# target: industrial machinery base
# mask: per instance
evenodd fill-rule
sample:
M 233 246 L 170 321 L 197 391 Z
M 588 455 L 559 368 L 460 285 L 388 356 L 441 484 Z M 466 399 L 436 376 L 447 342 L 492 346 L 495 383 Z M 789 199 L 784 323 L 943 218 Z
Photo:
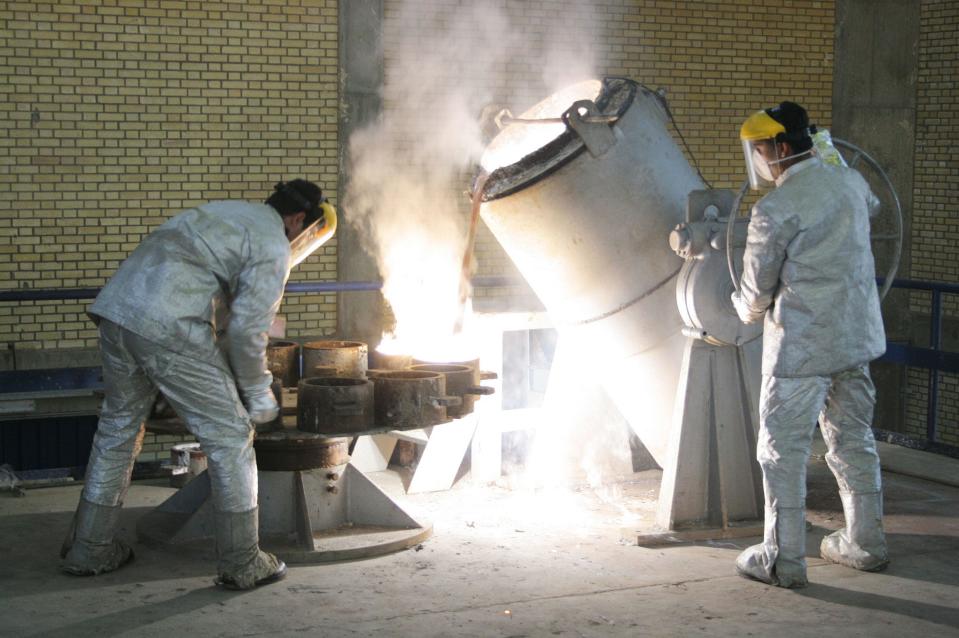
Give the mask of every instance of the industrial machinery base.
M 345 464 L 332 468 L 286 471 L 259 471 L 259 515 L 261 548 L 276 554 L 289 564 L 316 563 L 366 558 L 402 550 L 416 545 L 432 535 L 432 526 L 417 521 L 357 469 Z M 186 551 L 211 552 L 215 536 L 213 502 L 208 472 L 203 472 L 137 522 L 137 535 L 141 542 Z

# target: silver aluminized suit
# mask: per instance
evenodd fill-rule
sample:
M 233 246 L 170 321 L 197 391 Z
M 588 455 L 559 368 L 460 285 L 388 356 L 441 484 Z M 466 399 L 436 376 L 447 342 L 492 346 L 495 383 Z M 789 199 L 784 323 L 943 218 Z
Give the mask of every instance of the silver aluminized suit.
M 736 562 L 740 572 L 783 587 L 803 586 L 806 582 L 805 547 L 805 521 L 806 467 L 817 417 L 821 417 L 823 435 L 828 447 L 827 462 L 838 481 L 846 515 L 847 528 L 823 540 L 823 558 L 864 569 L 880 568 L 886 564 L 886 548 L 881 526 L 881 490 L 879 462 L 871 429 L 875 395 L 867 364 L 885 351 L 885 339 L 870 243 L 869 219 L 879 205 L 864 179 L 853 169 L 828 165 L 815 156 L 790 166 L 777 180 L 778 187 L 755 204 L 749 226 L 740 294 L 733 299 L 741 319 L 748 323 L 764 318 L 763 365 L 757 457 L 763 471 L 766 513 L 764 543 L 745 550 Z
M 214 497 L 219 511 L 238 512 L 257 507 L 256 465 L 252 447 L 253 429 L 248 411 L 271 406 L 270 377 L 266 360 L 267 332 L 281 301 L 289 269 L 290 250 L 282 219 L 271 206 L 238 201 L 222 201 L 205 204 L 177 215 L 152 232 L 123 263 L 88 310 L 99 320 L 106 396 L 92 450 L 83 495 L 86 500 L 103 505 L 119 505 L 128 484 L 130 471 L 142 437 L 141 427 L 160 389 L 207 453 Z
M 287 566 L 273 555 L 259 550 L 257 472 L 253 444 L 254 424 L 270 421 L 279 414 L 266 361 L 267 333 L 280 304 L 292 260 L 284 222 L 272 206 L 236 201 L 212 202 L 181 213 L 152 232 L 123 263 L 88 311 L 99 324 L 105 396 L 90 456 L 83 493 L 61 553 L 63 572 L 85 576 L 112 571 L 132 559 L 132 550 L 117 535 L 120 511 L 136 455 L 140 451 L 144 423 L 160 390 L 206 452 L 214 509 L 219 585 L 231 589 L 247 589 L 284 578 Z

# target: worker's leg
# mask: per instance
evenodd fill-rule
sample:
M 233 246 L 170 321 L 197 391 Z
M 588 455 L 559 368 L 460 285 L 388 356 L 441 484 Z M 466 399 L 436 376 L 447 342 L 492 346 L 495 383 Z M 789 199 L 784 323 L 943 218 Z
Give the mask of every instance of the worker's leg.
M 253 445 L 253 426 L 240 398 L 233 377 L 223 362 L 214 362 L 191 358 L 161 348 L 155 353 L 153 365 L 148 366 L 149 374 L 193 435 L 197 438 L 206 454 L 215 512 L 219 584 L 244 589 L 276 580 L 285 575 L 285 565 L 271 554 L 260 551 L 258 543 L 257 471 Z
M 820 548 L 823 559 L 867 571 L 883 569 L 888 563 L 888 555 L 882 524 L 882 497 L 879 459 L 871 426 L 875 402 L 875 390 L 868 371 L 868 365 L 834 375 L 822 421 L 823 435 L 828 447 L 826 460 L 839 485 L 846 524 L 845 528 L 824 538 Z
M 805 523 L 806 467 L 811 445 L 812 434 L 828 388 L 829 379 L 820 377 L 788 378 L 764 376 L 760 400 L 760 429 L 757 445 L 757 458 L 763 472 L 765 501 L 765 530 L 763 543 L 748 548 L 737 558 L 737 569 L 742 575 L 783 587 L 804 587 L 807 583 L 805 557 Z
M 61 553 L 65 559 L 61 566 L 64 571 L 80 575 L 91 575 L 114 570 L 132 557 L 131 549 L 115 537 L 122 503 L 129 485 L 133 463 L 142 446 L 143 422 L 148 415 L 156 395 L 156 389 L 127 346 L 129 333 L 111 322 L 102 320 L 100 327 L 100 346 L 105 394 L 97 429 L 88 463 L 85 482 L 77 512 Z

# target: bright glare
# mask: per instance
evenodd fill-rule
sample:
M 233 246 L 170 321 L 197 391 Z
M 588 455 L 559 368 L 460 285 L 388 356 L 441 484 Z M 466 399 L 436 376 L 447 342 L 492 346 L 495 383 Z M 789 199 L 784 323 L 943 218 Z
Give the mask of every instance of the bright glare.
M 385 266 L 383 293 L 390 305 L 396 321 L 394 332 L 385 336 L 377 349 L 385 354 L 408 354 L 420 360 L 435 361 L 465 361 L 478 357 L 477 349 L 470 337 L 467 323 L 461 333 L 454 334 L 454 327 L 460 312 L 459 299 L 462 253 L 462 240 L 440 243 L 410 227 L 409 231 L 382 249 L 382 261 Z M 469 303 L 467 302 L 466 321 L 469 322 Z
M 522 426 L 536 432 L 521 473 L 506 477 L 514 496 L 508 506 L 512 519 L 530 526 L 575 528 L 596 515 L 584 501 L 583 486 L 597 499 L 616 510 L 624 524 L 635 518 L 612 482 L 632 472 L 626 424 L 601 389 L 591 366 L 595 353 L 578 348 L 572 334 L 556 352 L 543 409 L 525 410 L 527 422 Z M 462 332 L 453 334 L 459 313 L 459 290 L 464 246 L 461 240 L 444 242 L 410 227 L 392 228 L 389 242 L 381 247 L 380 259 L 384 282 L 383 292 L 397 320 L 394 331 L 384 337 L 377 350 L 385 354 L 406 354 L 423 361 L 449 362 L 470 361 L 481 356 L 481 366 L 497 369 L 504 354 L 499 334 L 506 326 L 492 326 L 488 317 L 474 317 L 467 306 Z M 552 141 L 566 130 L 565 124 L 533 124 L 513 123 L 502 130 L 484 152 L 481 163 L 486 172 L 513 163 Z M 603 86 L 599 80 L 589 80 L 566 87 L 522 114 L 521 119 L 558 118 L 578 99 L 596 100 Z M 481 409 L 482 420 L 491 422 L 508 413 Z
M 384 334 L 377 351 L 387 355 L 410 355 L 417 360 L 437 363 L 466 362 L 479 358 L 479 348 L 471 331 L 467 329 L 458 334 L 452 334 L 448 323 L 445 327 L 446 332 L 433 335 L 423 335 L 415 323 L 413 331 L 403 331 L 398 320 L 396 333 Z M 467 319 L 469 316 L 469 308 L 467 308 Z

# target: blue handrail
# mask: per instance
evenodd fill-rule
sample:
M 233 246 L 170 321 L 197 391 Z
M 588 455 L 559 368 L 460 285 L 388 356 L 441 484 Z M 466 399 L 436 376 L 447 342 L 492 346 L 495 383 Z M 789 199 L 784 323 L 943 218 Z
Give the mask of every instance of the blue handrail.
M 938 444 L 937 419 L 939 396 L 939 372 L 959 373 L 959 353 L 944 351 L 942 347 L 942 294 L 959 294 L 959 284 L 903 279 L 893 280 L 892 287 L 913 290 L 923 290 L 931 293 L 930 316 L 931 323 L 928 349 L 899 343 L 888 342 L 886 352 L 878 361 L 914 367 L 929 369 L 926 429 L 926 439 L 929 444 Z
M 95 298 L 100 290 L 99 286 L 89 288 L 48 288 L 0 290 L 0 302 L 44 301 L 49 300 L 78 300 Z M 381 289 L 383 284 L 381 281 L 353 281 L 349 282 L 331 281 L 321 281 L 317 282 L 295 282 L 286 284 L 285 292 L 290 294 L 352 292 L 357 291 L 373 291 Z M 473 286 L 478 288 L 517 285 L 524 281 L 514 277 L 489 277 L 477 277 L 472 280 Z

